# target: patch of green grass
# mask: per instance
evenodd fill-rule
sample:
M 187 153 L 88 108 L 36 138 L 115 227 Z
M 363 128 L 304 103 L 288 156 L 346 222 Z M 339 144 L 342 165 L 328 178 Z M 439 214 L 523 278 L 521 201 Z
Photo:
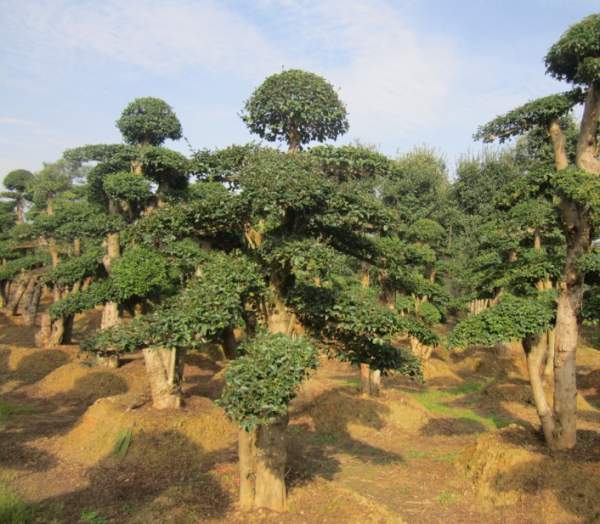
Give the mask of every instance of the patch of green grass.
M 450 418 L 462 419 L 462 420 L 481 424 L 488 429 L 497 429 L 505 426 L 510 422 L 494 414 L 487 416 L 478 415 L 474 410 L 468 408 L 451 406 L 445 402 L 460 394 L 455 392 L 454 394 L 446 391 L 436 390 L 428 390 L 423 392 L 413 393 L 410 395 L 432 413 L 443 415 Z
M 80 518 L 80 522 L 87 524 L 106 524 L 107 522 L 106 517 L 102 516 L 98 511 L 91 509 L 84 509 L 81 513 Z
M 114 454 L 121 459 L 125 457 L 129 448 L 132 438 L 132 432 L 131 428 L 127 428 L 120 430 L 113 451 Z
M 4 524 L 28 524 L 33 522 L 33 510 L 31 506 L 21 499 L 11 487 L 4 482 L 0 482 L 0 522 Z
M 442 491 L 437 495 L 436 500 L 441 504 L 450 504 L 455 503 L 457 499 L 457 495 L 447 491 Z
M 408 450 L 404 455 L 405 458 L 410 460 L 414 459 L 427 458 L 431 457 L 431 452 L 418 450 Z
M 34 409 L 29 406 L 25 406 L 21 405 L 13 404 L 0 399 L 0 427 L 4 426 L 12 416 L 22 414 L 26 414 L 33 413 Z
M 456 459 L 458 455 L 458 451 L 453 451 L 448 453 L 439 455 L 432 458 L 436 461 L 441 462 L 453 463 Z
M 448 394 L 460 396 L 461 395 L 467 395 L 477 393 L 479 393 L 489 385 L 493 381 L 489 380 L 485 381 L 479 381 L 469 380 L 457 386 L 451 388 L 447 390 Z

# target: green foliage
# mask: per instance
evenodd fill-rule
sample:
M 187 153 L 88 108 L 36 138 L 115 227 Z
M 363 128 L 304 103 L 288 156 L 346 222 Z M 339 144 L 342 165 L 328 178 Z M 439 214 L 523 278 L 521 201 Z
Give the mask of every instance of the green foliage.
M 593 14 L 570 27 L 550 49 L 545 58 L 547 73 L 560 80 L 582 84 L 587 84 L 600 81 L 600 14 Z
M 384 181 L 381 188 L 381 197 L 386 206 L 393 209 L 402 220 L 409 224 L 421 218 L 429 218 L 444 223 L 449 215 L 445 203 L 449 185 L 447 168 L 444 160 L 433 149 L 425 147 L 418 147 L 403 155 L 393 162 L 390 174 Z
M 559 192 L 566 196 L 572 201 L 576 203 L 583 209 L 590 213 L 595 224 L 600 225 L 600 178 L 598 175 L 572 167 L 553 173 L 552 180 Z
M 123 428 L 119 433 L 112 453 L 121 459 L 125 457 L 131 443 L 132 437 L 132 428 Z
M 521 135 L 539 126 L 546 128 L 553 120 L 557 120 L 568 114 L 574 106 L 582 102 L 584 94 L 582 90 L 577 88 L 570 91 L 547 96 L 529 102 L 500 116 L 479 128 L 473 138 L 487 142 L 500 141 L 501 143 L 515 136 Z
M 64 260 L 55 268 L 50 271 L 46 278 L 46 281 L 61 286 L 71 286 L 87 277 L 95 276 L 97 273 L 102 263 L 103 251 L 97 247 L 86 252 L 80 256 L 74 256 Z
M 339 147 L 335 147 L 330 145 L 320 145 L 312 148 L 308 151 L 310 155 L 317 158 L 321 168 L 328 176 L 340 182 L 346 182 L 352 180 L 358 180 L 379 179 L 388 175 L 391 165 L 390 160 L 384 155 L 378 152 L 365 147 L 348 145 Z
M 12 171 L 5 175 L 3 182 L 4 186 L 11 191 L 14 191 L 18 193 L 24 193 L 26 190 L 34 175 L 30 171 L 23 169 L 18 169 Z
M 207 150 L 203 150 L 196 153 L 191 163 L 193 172 L 199 178 L 211 182 L 225 183 L 234 186 L 238 185 L 239 179 L 239 172 L 251 157 L 264 148 L 253 142 L 242 145 L 232 145 L 225 148 L 213 151 Z
M 419 317 L 428 325 L 434 325 L 440 323 L 442 319 L 442 314 L 436 306 L 430 302 L 422 302 L 419 307 Z
M 50 262 L 46 254 L 34 254 L 32 255 L 28 255 L 15 259 L 7 261 L 6 264 L 0 266 L 0 281 L 9 280 L 13 278 L 22 271 L 29 270 L 38 267 L 42 267 Z
M 181 124 L 169 105 L 161 99 L 149 97 L 144 97 L 136 99 L 125 108 L 116 124 L 128 144 L 145 144 L 159 146 L 167 139 L 178 140 L 182 135 Z
M 195 347 L 219 336 L 225 328 L 240 325 L 244 317 L 246 305 L 255 304 L 265 291 L 265 282 L 257 266 L 239 252 L 228 254 L 215 252 L 209 255 L 204 263 L 199 267 L 198 276 L 190 281 L 185 289 L 177 296 L 166 302 L 149 317 L 147 330 L 149 345 L 176 348 L 186 348 Z
M 53 216 L 42 212 L 35 216 L 33 227 L 33 233 L 38 236 L 46 236 L 61 240 L 70 241 L 77 239 L 96 239 L 104 237 L 107 233 L 117 231 L 123 227 L 123 220 L 118 216 L 105 214 L 98 206 L 82 201 L 61 201 L 55 206 Z
M 171 265 L 164 255 L 159 252 L 140 246 L 135 246 L 126 250 L 123 255 L 112 264 L 111 271 L 111 277 L 113 281 L 113 289 L 120 302 L 133 298 L 145 298 L 159 295 L 168 291 L 172 286 L 175 275 L 171 275 Z
M 508 295 L 503 297 L 498 304 L 478 314 L 459 322 L 449 337 L 449 347 L 459 348 L 474 345 L 492 346 L 498 343 L 507 342 L 516 340 L 520 341 L 529 336 L 541 333 L 550 329 L 554 321 L 555 311 L 554 296 L 542 292 L 537 299 L 520 297 Z
M 109 328 L 97 331 L 82 340 L 80 347 L 82 351 L 103 356 L 116 353 L 127 353 L 139 350 L 147 345 L 146 340 L 148 336 L 147 329 L 147 324 L 145 320 L 137 318 L 128 323 L 118 324 Z
M 335 139 L 349 129 L 345 107 L 331 85 L 324 79 L 318 75 L 300 70 L 288 70 L 270 76 L 258 87 L 246 102 L 242 117 L 251 132 L 269 141 L 283 140 L 291 144 L 304 144 L 314 140 L 321 142 L 327 139 Z
M 77 164 L 64 160 L 60 160 L 53 163 L 45 163 L 43 169 L 35 175 L 28 185 L 28 190 L 31 194 L 35 204 L 41 207 L 45 206 L 48 200 L 53 198 L 71 188 L 73 179 L 80 175 Z
M 28 524 L 32 523 L 34 518 L 33 509 L 19 497 L 17 493 L 7 484 L 4 482 L 0 482 L 0 522 L 8 524 Z
M 142 162 L 144 176 L 149 178 L 159 183 L 166 183 L 175 188 L 183 188 L 187 183 L 187 174 L 190 168 L 190 163 L 182 154 L 163 147 L 156 147 L 146 146 L 141 149 L 141 153 L 138 159 Z
M 117 296 L 113 286 L 113 282 L 110 278 L 106 280 L 92 283 L 86 290 L 78 291 L 70 294 L 51 305 L 48 310 L 51 318 L 55 319 L 72 315 L 91 309 L 100 304 L 116 300 Z
M 111 199 L 116 201 L 121 200 L 138 203 L 147 201 L 152 195 L 150 183 L 147 179 L 133 174 L 130 172 L 121 172 L 109 173 L 103 180 L 103 188 L 107 196 Z
M 279 334 L 263 334 L 245 343 L 239 348 L 243 356 L 231 363 L 225 375 L 226 385 L 222 395 L 218 402 L 225 410 L 228 416 L 246 431 L 250 431 L 261 425 L 268 424 L 287 414 L 288 404 L 295 397 L 298 387 L 318 364 L 318 352 L 306 338 L 292 338 Z

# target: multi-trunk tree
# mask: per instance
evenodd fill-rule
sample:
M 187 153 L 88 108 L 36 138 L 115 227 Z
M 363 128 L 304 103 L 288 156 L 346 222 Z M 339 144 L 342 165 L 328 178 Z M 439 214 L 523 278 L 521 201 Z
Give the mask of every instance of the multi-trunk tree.
M 538 129 L 544 130 L 551 141 L 554 157 L 554 171 L 551 175 L 550 182 L 559 201 L 558 212 L 566 243 L 566 253 L 558 288 L 555 328 L 554 376 L 554 401 L 551 409 L 544 398 L 536 398 L 536 403 L 548 445 L 558 449 L 569 449 L 576 445 L 576 353 L 581 316 L 585 269 L 580 261 L 589 253 L 594 232 L 597 226 L 600 201 L 600 165 L 598 141 L 598 129 L 600 113 L 600 15 L 594 14 L 568 29 L 550 49 L 545 58 L 547 73 L 574 86 L 572 90 L 532 101 L 494 120 L 479 129 L 477 136 L 485 141 L 504 140 Z M 581 103 L 583 107 L 574 162 L 570 160 L 567 147 L 568 142 L 564 121 L 574 106 Z M 530 347 L 536 346 L 539 332 L 533 332 Z

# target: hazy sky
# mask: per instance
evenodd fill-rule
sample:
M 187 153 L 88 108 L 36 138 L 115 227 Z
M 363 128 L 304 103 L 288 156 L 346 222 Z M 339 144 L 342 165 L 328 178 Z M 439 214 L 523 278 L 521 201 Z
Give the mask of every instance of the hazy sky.
M 301 68 L 320 73 L 334 84 L 349 109 L 351 129 L 338 143 L 360 139 L 391 155 L 428 143 L 446 156 L 451 167 L 461 154 L 481 148 L 470 139 L 477 125 L 530 98 L 567 88 L 544 75 L 543 54 L 570 24 L 599 9 L 599 0 L 136 0 L 0 0 L 0 176 L 15 168 L 39 169 L 43 161 L 57 160 L 66 148 L 89 143 L 120 142 L 114 123 L 127 103 L 138 96 L 163 97 L 174 109 L 182 122 L 184 133 L 194 148 L 217 147 L 247 141 L 251 138 L 238 116 L 245 100 L 264 77 L 283 68 Z M 184 144 L 168 144 L 185 152 Z

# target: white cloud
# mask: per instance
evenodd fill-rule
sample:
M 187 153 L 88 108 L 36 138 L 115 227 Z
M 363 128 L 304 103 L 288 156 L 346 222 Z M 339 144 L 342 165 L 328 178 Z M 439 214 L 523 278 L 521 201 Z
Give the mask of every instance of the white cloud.
M 7 2 L 14 4 L 3 11 L 7 14 L 0 26 L 9 27 L 14 35 L 21 34 L 34 41 L 30 44 L 22 40 L 20 51 L 35 61 L 49 54 L 64 56 L 74 51 L 93 52 L 110 60 L 140 66 L 152 72 L 170 74 L 189 66 L 201 66 L 211 71 L 226 72 L 237 71 L 252 75 L 256 69 L 256 63 L 277 61 L 278 53 L 261 34 L 236 13 L 225 8 L 219 2 L 208 0 L 200 2 L 192 0 L 105 0 L 101 2 L 58 0 L 39 0 L 23 2 Z
M 458 69 L 458 61 L 450 41 L 432 39 L 431 34 L 419 33 L 411 26 L 409 18 L 402 9 L 382 0 L 363 1 L 359 0 L 324 0 L 317 2 L 302 0 L 261 0 L 270 9 L 277 7 L 285 13 L 285 33 L 290 42 L 297 42 L 295 52 L 291 56 L 306 56 L 298 61 L 317 68 L 336 85 L 340 87 L 340 94 L 348 106 L 351 120 L 351 133 L 369 139 L 390 133 L 404 135 L 415 129 L 439 124 Z

